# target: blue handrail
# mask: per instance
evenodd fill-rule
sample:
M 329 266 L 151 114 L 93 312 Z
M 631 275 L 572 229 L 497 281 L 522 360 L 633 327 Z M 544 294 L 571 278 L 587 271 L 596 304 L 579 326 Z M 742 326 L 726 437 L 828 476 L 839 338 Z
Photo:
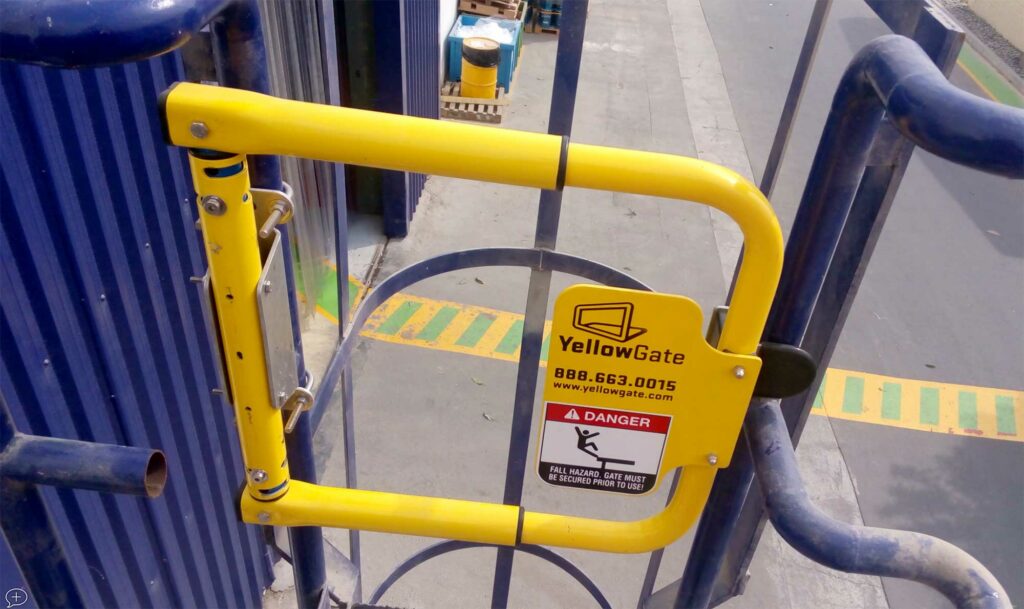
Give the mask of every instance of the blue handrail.
M 887 35 L 870 42 L 853 59 L 840 81 L 785 252 L 785 265 L 765 337 L 772 342 L 799 345 L 804 335 L 818 294 L 859 185 L 871 146 L 884 113 L 903 136 L 937 156 L 978 170 L 1015 179 L 1024 179 L 1024 111 L 977 97 L 952 85 L 916 42 L 902 36 Z
M 936 155 L 979 170 L 1014 179 L 1024 178 L 1024 110 L 997 104 L 962 91 L 949 82 L 919 45 L 906 37 L 891 35 L 873 40 L 856 55 L 842 77 L 817 150 L 786 249 L 783 273 L 763 339 L 802 347 L 825 366 L 844 323 L 848 309 L 888 209 L 884 176 L 867 179 L 865 170 L 883 118 L 903 137 Z M 747 432 L 740 439 L 732 466 L 719 473 L 698 529 L 674 607 L 709 607 L 738 592 L 730 576 L 730 591 L 721 590 L 716 580 L 720 572 L 742 573 L 766 516 L 777 517 L 770 506 L 762 506 L 759 486 L 752 483 L 759 456 L 745 449 L 754 441 Z M 798 436 L 815 391 L 784 399 L 781 405 L 790 437 Z M 814 534 L 814 519 L 803 523 L 793 519 L 787 523 L 796 539 L 799 533 Z M 879 575 L 904 577 L 902 566 L 893 563 L 888 571 L 880 564 Z M 846 528 L 836 531 L 852 540 L 862 529 Z
M 748 412 L 745 424 L 759 484 L 765 496 L 766 507 L 776 531 L 794 548 L 815 562 L 843 572 L 901 578 L 922 583 L 938 591 L 960 609 L 1012 609 L 1006 593 L 991 572 L 967 552 L 943 540 L 927 535 L 913 532 L 847 524 L 829 517 L 812 503 L 802 481 L 786 423 L 776 399 L 754 404 Z
M 4 3 L 0 32 L 0 58 L 47 66 L 69 68 L 94 67 L 144 60 L 173 50 L 184 44 L 204 26 L 235 0 L 155 0 L 143 2 L 116 0 L 11 0 Z

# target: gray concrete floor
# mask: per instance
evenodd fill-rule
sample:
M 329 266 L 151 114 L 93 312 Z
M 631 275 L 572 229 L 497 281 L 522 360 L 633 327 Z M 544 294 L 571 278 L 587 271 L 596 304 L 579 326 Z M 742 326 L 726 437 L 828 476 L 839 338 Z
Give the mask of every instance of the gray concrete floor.
M 728 2 L 687 0 L 647 0 L 630 3 L 591 0 L 573 135 L 573 141 L 697 156 L 722 163 L 748 175 L 761 165 L 781 104 L 771 105 L 785 90 L 792 68 L 758 47 L 773 28 L 788 48 L 798 47 L 807 16 L 769 25 L 728 26 L 730 14 L 759 14 Z M 514 363 L 363 339 L 353 358 L 359 484 L 361 488 L 489 501 L 501 500 L 516 367 Z M 706 208 L 652 198 L 568 189 L 564 197 L 559 250 L 592 258 L 629 272 L 661 291 L 686 294 L 707 310 L 722 302 L 737 250 L 735 227 Z M 538 198 L 537 190 L 431 177 L 409 235 L 378 252 L 374 239 L 360 239 L 359 269 L 368 268 L 373 253 L 381 253 L 378 279 L 426 257 L 462 247 L 531 245 Z M 754 559 L 746 594 L 723 605 L 732 608 L 888 607 L 890 602 L 879 578 L 843 575 L 822 569 L 793 552 L 769 529 Z M 452 553 L 426 563 L 402 579 L 381 601 L 397 607 L 489 607 L 495 551 L 487 548 Z M 848 522 L 864 522 L 838 426 L 822 417 L 811 417 L 798 454 L 812 497 L 829 513 Z M 448 274 L 416 284 L 410 293 L 522 313 L 529 272 L 523 269 L 486 268 Z M 502 128 L 545 131 L 557 39 L 544 35 L 526 35 L 521 72 Z M 530 509 L 629 520 L 656 512 L 665 500 L 665 488 L 649 497 L 612 498 L 546 486 L 528 468 L 524 503 Z M 592 607 L 592 600 L 569 577 L 536 558 L 516 556 L 511 607 Z M 615 607 L 634 607 L 648 557 L 564 551 L 594 579 Z M 435 540 L 363 533 L 363 598 L 402 560 Z M 335 403 L 318 431 L 317 448 L 324 484 L 343 484 L 340 403 Z M 680 575 L 690 542 L 688 536 L 668 548 L 656 589 L 669 584 Z M 796 202 L 791 185 L 777 205 L 787 226 Z M 347 552 L 347 531 L 325 531 L 332 544 Z M 577 281 L 555 275 L 552 295 Z M 907 368 L 867 368 L 860 369 L 908 375 Z M 286 590 L 267 605 L 289 606 Z M 818 83 L 819 95 L 830 96 L 835 84 Z M 987 383 L 989 378 L 944 378 L 948 381 Z M 858 485 L 880 482 L 862 470 Z M 802 140 L 794 143 L 798 160 L 809 145 Z M 893 607 L 921 607 L 907 600 Z M 851 356 L 849 367 L 866 361 Z

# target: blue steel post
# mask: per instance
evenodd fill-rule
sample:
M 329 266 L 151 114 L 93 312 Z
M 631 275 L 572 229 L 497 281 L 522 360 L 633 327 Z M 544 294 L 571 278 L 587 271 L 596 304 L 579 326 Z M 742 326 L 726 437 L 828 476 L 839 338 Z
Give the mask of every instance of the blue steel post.
M 1011 177 L 1024 177 L 1024 113 L 961 92 L 945 79 L 962 41 L 962 32 L 942 20 L 940 12 L 922 11 L 915 35 L 930 53 L 903 37 L 887 36 L 870 43 L 854 59 L 840 83 L 787 247 L 783 276 L 765 335 L 766 340 L 801 346 L 820 362 L 818 382 L 805 393 L 781 402 L 793 441 L 797 441 L 825 367 L 836 342 L 909 157 L 913 143 L 947 159 L 988 172 Z M 735 594 L 766 519 L 759 487 L 751 485 L 753 469 L 745 435 L 731 467 L 720 475 L 699 528 L 675 607 L 707 607 Z M 893 147 L 894 129 L 911 142 Z
M 269 75 L 260 16 L 256 0 L 236 0 L 212 24 L 215 54 L 221 85 L 270 94 Z M 291 527 L 288 531 L 292 555 L 294 576 L 298 606 L 303 609 L 314 609 L 318 606 L 326 584 L 326 571 L 322 530 L 318 527 Z M 312 442 L 312 417 L 307 414 L 300 417 L 293 431 L 285 436 L 291 478 L 316 484 L 316 467 Z M 292 253 L 287 226 L 279 225 L 286 272 L 298 379 L 305 379 L 307 374 L 304 363 Z M 250 156 L 249 161 L 252 187 L 279 190 L 283 188 L 279 159 L 272 156 Z
M 508 505 L 521 504 L 543 336 L 551 281 L 551 270 L 534 268 L 530 275 L 515 393 L 503 502 Z M 563 136 L 563 161 L 572 126 L 589 0 L 575 0 L 563 4 L 547 133 Z M 562 197 L 561 183 L 556 190 L 543 190 L 540 197 L 534 247 L 552 251 L 556 245 Z M 512 548 L 498 548 L 491 604 L 493 609 L 501 609 L 507 606 L 514 553 Z

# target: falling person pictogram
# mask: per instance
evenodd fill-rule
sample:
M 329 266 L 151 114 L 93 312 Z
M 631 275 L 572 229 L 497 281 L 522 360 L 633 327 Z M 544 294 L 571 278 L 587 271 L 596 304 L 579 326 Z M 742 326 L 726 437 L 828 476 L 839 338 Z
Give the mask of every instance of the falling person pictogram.
M 595 458 L 601 465 L 600 470 L 604 472 L 608 463 L 627 465 L 634 465 L 636 461 L 630 460 L 601 457 L 597 451 L 599 450 L 596 444 L 592 439 L 601 433 L 588 430 L 583 430 L 578 426 L 573 426 L 578 436 L 577 448 L 582 451 Z

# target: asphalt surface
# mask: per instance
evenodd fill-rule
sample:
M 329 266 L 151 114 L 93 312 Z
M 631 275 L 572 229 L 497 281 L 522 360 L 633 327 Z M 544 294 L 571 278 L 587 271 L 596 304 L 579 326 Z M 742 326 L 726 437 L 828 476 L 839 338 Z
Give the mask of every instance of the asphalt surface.
M 958 167 L 919 150 L 910 164 L 831 366 L 934 381 L 1020 389 L 1024 372 L 1024 184 Z M 833 420 L 833 428 L 853 479 L 864 520 L 868 525 L 907 528 L 943 537 L 971 552 L 994 572 L 1018 605 L 1024 598 L 1024 444 L 926 433 Z M 761 176 L 813 3 L 808 1 L 780 0 L 761 2 L 717 0 L 702 3 L 720 59 L 736 116 L 756 178 Z M 773 199 L 784 228 L 788 232 L 839 76 L 857 49 L 888 31 L 862 0 L 835 0 Z M 947 607 L 939 596 L 918 585 L 886 579 L 883 586 L 893 608 Z M 951 77 L 955 85 L 983 97 L 981 89 L 958 66 Z

